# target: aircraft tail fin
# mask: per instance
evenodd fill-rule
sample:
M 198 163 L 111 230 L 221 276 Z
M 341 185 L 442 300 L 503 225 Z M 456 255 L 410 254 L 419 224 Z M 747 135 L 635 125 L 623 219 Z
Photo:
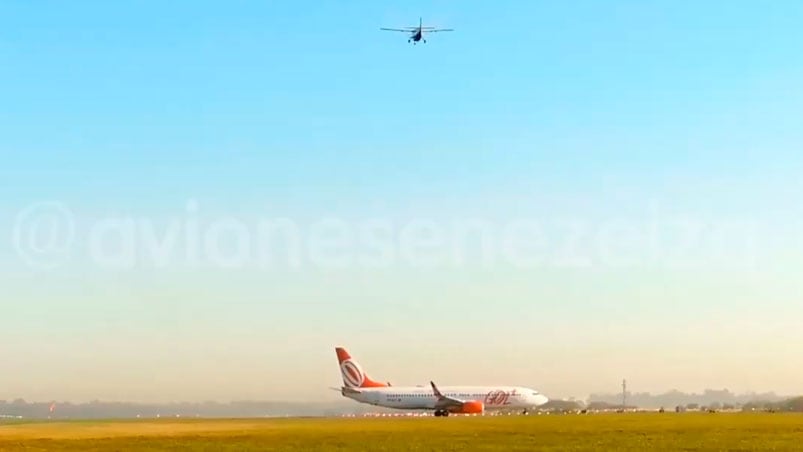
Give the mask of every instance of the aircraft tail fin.
M 348 388 L 361 388 L 384 387 L 390 386 L 389 384 L 381 383 L 373 380 L 365 373 L 361 367 L 350 355 L 343 347 L 336 347 L 336 353 L 340 368 L 344 386 Z

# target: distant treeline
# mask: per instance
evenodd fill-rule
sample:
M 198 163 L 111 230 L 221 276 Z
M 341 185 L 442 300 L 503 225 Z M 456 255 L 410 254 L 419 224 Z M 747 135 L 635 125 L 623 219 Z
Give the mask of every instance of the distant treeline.
M 239 401 L 227 403 L 209 402 L 195 403 L 149 404 L 95 401 L 86 403 L 52 402 L 27 402 L 21 398 L 10 402 L 0 400 L 0 419 L 8 417 L 20 417 L 30 419 L 109 419 L 114 418 L 197 417 L 219 418 L 297 416 L 337 416 L 347 414 L 362 414 L 372 412 L 394 412 L 391 410 L 345 401 L 326 403 L 306 403 L 255 401 Z M 744 411 L 792 411 L 803 412 L 803 397 L 787 398 L 765 394 L 745 395 L 726 397 L 722 391 L 706 391 L 703 395 L 685 394 L 674 392 L 653 396 L 642 394 L 628 395 L 627 408 L 663 408 L 673 410 L 678 407 L 684 410 L 711 409 L 740 409 Z M 592 395 L 607 400 L 593 400 L 587 404 L 575 401 L 553 400 L 541 408 L 550 411 L 574 411 L 586 408 L 594 410 L 621 409 L 621 397 Z
M 352 403 L 306 403 L 255 401 L 237 401 L 229 403 L 206 402 L 200 403 L 144 404 L 118 402 L 108 402 L 96 401 L 85 403 L 53 402 L 27 402 L 21 398 L 10 402 L 0 400 L 0 417 L 18 417 L 40 419 L 50 418 L 55 419 L 87 419 L 175 417 L 255 417 L 278 416 L 328 416 L 346 413 L 357 414 L 369 406 Z
M 764 411 L 793 412 L 803 412 L 803 396 L 792 398 L 777 402 L 762 401 L 750 402 L 742 406 L 743 411 Z
M 774 393 L 757 393 L 735 394 L 726 389 L 720 390 L 707 389 L 702 393 L 685 393 L 674 390 L 662 394 L 640 393 L 626 393 L 626 405 L 644 408 L 657 408 L 664 407 L 668 409 L 678 406 L 685 407 L 691 405 L 710 407 L 741 407 L 752 402 L 773 403 L 782 402 L 789 399 L 789 396 L 780 396 Z M 622 405 L 622 393 L 617 394 L 593 394 L 589 396 L 589 403 L 602 402 L 611 405 Z
M 751 401 L 743 404 L 714 402 L 703 404 L 692 402 L 685 404 L 667 405 L 659 407 L 671 411 L 709 411 L 730 410 L 753 411 L 798 412 L 803 412 L 803 396 L 775 401 Z M 623 407 L 620 399 L 619 403 L 612 403 L 600 401 L 595 401 L 585 404 L 571 400 L 550 400 L 547 404 L 538 408 L 545 411 L 572 412 L 584 410 L 597 411 L 629 410 L 643 408 L 648 409 L 652 407 L 637 406 L 630 404 Z

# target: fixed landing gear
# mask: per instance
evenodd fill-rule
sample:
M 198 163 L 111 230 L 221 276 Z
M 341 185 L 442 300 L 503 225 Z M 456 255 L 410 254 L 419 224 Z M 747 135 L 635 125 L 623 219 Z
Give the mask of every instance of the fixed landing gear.
M 447 417 L 449 416 L 449 412 L 446 410 L 437 410 L 434 412 L 434 416 L 437 417 Z

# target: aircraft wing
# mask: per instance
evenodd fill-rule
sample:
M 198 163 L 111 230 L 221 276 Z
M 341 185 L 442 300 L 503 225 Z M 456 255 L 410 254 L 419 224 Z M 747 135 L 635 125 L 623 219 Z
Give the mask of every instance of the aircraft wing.
M 438 408 L 459 408 L 463 406 L 467 401 L 451 397 L 445 396 L 441 393 L 437 387 L 434 382 L 431 382 L 433 392 L 437 399 L 436 406 Z
M 430 33 L 433 32 L 450 32 L 455 30 L 453 29 L 424 29 L 423 31 Z
M 416 30 L 408 29 L 404 29 L 386 28 L 380 28 L 380 30 L 387 31 L 393 31 L 410 33 Z

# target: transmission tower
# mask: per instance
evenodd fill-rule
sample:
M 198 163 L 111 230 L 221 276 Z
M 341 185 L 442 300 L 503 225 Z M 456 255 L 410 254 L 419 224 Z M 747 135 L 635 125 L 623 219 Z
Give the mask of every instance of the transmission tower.
M 626 407 L 626 404 L 627 384 L 625 379 L 623 379 L 622 384 L 622 407 L 623 411 Z

